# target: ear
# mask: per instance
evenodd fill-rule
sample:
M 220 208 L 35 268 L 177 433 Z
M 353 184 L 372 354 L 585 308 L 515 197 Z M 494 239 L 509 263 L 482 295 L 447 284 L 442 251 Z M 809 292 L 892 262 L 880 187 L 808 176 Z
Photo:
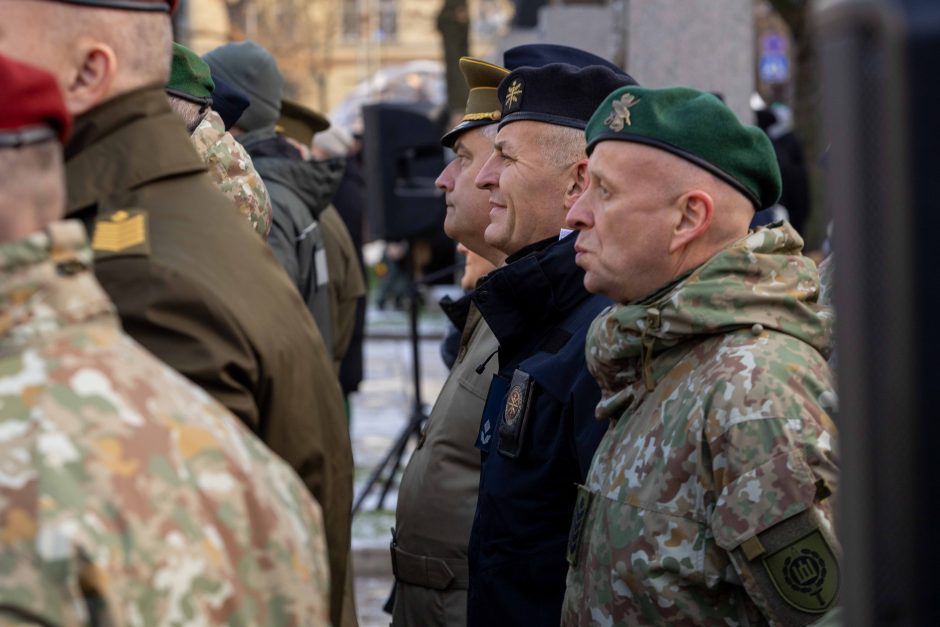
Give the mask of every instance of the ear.
M 564 198 L 564 205 L 566 212 L 570 210 L 581 196 L 588 188 L 590 180 L 588 172 L 588 159 L 583 159 L 572 165 Z
M 118 67 L 117 57 L 113 49 L 105 43 L 88 40 L 80 43 L 76 48 L 76 56 L 72 74 L 68 76 L 64 95 L 69 112 L 73 115 L 81 115 L 106 100 L 113 94 Z
M 682 195 L 676 203 L 679 210 L 679 220 L 674 226 L 668 252 L 671 254 L 689 245 L 703 235 L 711 225 L 714 215 L 714 201 L 710 194 L 701 190 L 694 190 Z

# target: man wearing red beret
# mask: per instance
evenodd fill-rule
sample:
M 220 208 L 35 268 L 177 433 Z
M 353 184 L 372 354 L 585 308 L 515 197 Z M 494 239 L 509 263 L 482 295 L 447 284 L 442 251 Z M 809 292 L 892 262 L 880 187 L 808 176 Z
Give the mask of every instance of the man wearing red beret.
M 58 222 L 66 201 L 61 147 L 71 124 L 54 75 L 0 55 L 0 469 L 0 624 L 72 625 L 179 624 L 328 624 L 328 574 L 322 514 L 296 475 L 223 407 L 126 336 L 110 302 L 91 272 L 92 253 L 80 221 Z
M 169 76 L 172 36 L 169 14 L 173 3 L 126 0 L 0 0 L 0 52 L 44 66 L 57 76 L 68 109 L 75 117 L 75 131 L 65 150 L 68 189 L 67 216 L 81 219 L 93 237 L 96 275 L 116 305 L 125 330 L 140 343 L 203 388 L 234 413 L 295 469 L 323 508 L 330 553 L 342 570 L 349 550 L 352 491 L 352 457 L 341 392 L 332 371 L 331 360 L 318 331 L 297 292 L 266 246 L 233 210 L 230 201 L 214 187 L 181 122 L 170 109 L 163 88 Z

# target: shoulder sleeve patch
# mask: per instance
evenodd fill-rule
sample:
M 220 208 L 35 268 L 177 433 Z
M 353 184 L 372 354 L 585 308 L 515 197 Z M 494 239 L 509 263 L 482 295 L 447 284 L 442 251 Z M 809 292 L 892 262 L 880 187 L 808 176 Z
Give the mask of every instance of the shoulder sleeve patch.
M 145 256 L 150 254 L 150 247 L 147 211 L 140 209 L 128 209 L 98 216 L 96 221 L 92 245 L 96 258 L 104 258 L 116 256 L 141 255 Z
M 840 574 L 837 559 L 829 544 L 817 528 L 810 533 L 769 555 L 762 560 L 763 566 L 781 598 L 792 607 L 803 612 L 823 614 L 832 608 L 838 596 Z

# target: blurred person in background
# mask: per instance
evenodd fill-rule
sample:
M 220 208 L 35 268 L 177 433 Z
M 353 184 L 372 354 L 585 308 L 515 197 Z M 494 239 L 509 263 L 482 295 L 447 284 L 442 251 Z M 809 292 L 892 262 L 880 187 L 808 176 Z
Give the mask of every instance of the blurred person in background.
M 278 129 L 283 136 L 295 143 L 303 159 L 326 174 L 332 191 L 329 203 L 319 214 L 319 223 L 323 233 L 329 279 L 329 296 L 333 341 L 332 347 L 335 371 L 339 377 L 342 362 L 348 350 L 355 332 L 358 303 L 364 300 L 366 288 L 361 259 L 361 241 L 358 247 L 334 203 L 342 184 L 343 174 L 347 166 L 347 159 L 341 155 L 332 156 L 316 146 L 314 140 L 317 135 L 330 131 L 330 122 L 322 115 L 296 102 L 284 99 Z
M 322 226 L 318 216 L 328 205 L 333 192 L 333 174 L 328 171 L 310 168 L 296 145 L 276 131 L 282 105 L 283 77 L 271 52 L 251 40 L 223 45 L 203 55 L 213 76 L 218 76 L 249 96 L 250 104 L 231 128 L 231 133 L 248 152 L 268 191 L 273 208 L 272 225 L 268 240 L 272 251 L 307 304 L 326 345 L 332 354 L 333 339 L 328 267 Z
M 333 203 L 348 231 L 360 266 L 364 288 L 367 283 L 363 253 L 366 214 L 366 186 L 361 159 L 360 143 L 350 134 L 334 123 L 329 128 L 314 135 L 312 149 L 314 157 L 320 160 L 342 159 L 344 166 L 342 177 L 333 198 Z M 363 378 L 363 347 L 365 328 L 366 292 L 356 300 L 355 318 L 348 347 L 341 363 L 339 375 L 340 384 L 346 398 L 348 417 L 349 413 L 349 395 L 357 390 Z
M 266 187 L 254 167 L 250 156 L 226 129 L 223 119 L 213 108 L 213 96 L 216 88 L 208 66 L 194 51 L 174 42 L 170 78 L 165 87 L 171 108 L 180 116 L 190 133 L 194 146 L 209 168 L 209 173 L 221 192 L 231 199 L 235 207 L 261 237 L 266 240 L 271 228 L 272 208 Z

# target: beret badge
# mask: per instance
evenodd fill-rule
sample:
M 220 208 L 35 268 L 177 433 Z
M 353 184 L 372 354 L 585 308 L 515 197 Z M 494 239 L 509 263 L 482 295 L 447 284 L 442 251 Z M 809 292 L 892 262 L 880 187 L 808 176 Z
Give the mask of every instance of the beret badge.
M 612 131 L 619 132 L 626 126 L 632 126 L 630 109 L 641 101 L 631 94 L 627 93 L 622 95 L 620 99 L 612 101 L 612 113 L 605 119 L 604 124 L 609 127 Z
M 508 113 L 520 107 L 523 93 L 523 82 L 517 78 L 510 85 L 506 93 L 504 104 L 504 112 Z

